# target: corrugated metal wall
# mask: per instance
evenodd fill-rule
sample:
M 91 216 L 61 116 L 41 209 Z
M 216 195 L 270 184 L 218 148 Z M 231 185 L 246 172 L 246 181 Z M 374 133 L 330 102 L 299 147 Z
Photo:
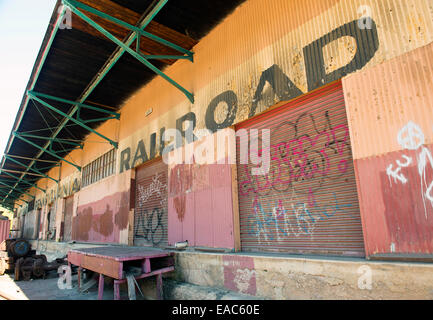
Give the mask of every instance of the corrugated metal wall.
M 135 204 L 134 221 L 134 245 L 155 246 L 166 246 L 168 242 L 168 225 L 167 194 L 168 190 L 167 185 L 167 166 L 161 159 L 137 168 L 136 177 Z
M 359 181 L 358 186 L 367 256 L 386 254 L 395 255 L 409 254 L 413 256 L 433 253 L 433 65 L 433 43 L 390 61 L 347 78 L 343 82 L 347 105 L 357 176 Z
M 233 213 L 234 215 L 232 192 L 232 169 L 227 160 L 225 164 L 177 164 L 169 167 L 169 202 L 168 206 L 169 214 L 169 244 L 173 245 L 177 242 L 187 241 L 190 246 L 233 249 L 235 247 Z
M 10 228 L 10 220 L 0 220 L 0 243 L 5 240 L 9 238 Z
M 243 250 L 268 250 L 298 253 L 313 253 L 336 254 L 363 256 L 364 248 L 348 126 L 341 83 L 336 83 L 248 121 L 236 128 L 249 130 L 250 146 L 253 140 L 258 140 L 259 155 L 270 150 L 270 171 L 263 175 L 254 175 L 251 170 L 258 165 L 241 163 L 240 151 L 243 145 L 248 145 L 248 135 L 242 136 L 237 142 L 240 223 L 241 227 L 241 244 Z M 262 146 L 262 134 L 260 130 L 270 129 L 270 147 Z M 259 129 L 259 135 L 251 133 L 250 129 Z M 249 153 L 258 152 L 250 147 Z

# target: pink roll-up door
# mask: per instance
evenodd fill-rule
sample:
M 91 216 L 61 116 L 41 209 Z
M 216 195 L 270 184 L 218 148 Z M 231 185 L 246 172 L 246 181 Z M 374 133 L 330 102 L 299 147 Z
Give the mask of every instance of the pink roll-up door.
M 236 129 L 246 129 L 253 138 L 258 140 L 258 155 L 267 149 L 262 149 L 262 129 L 270 129 L 270 170 L 264 175 L 252 175 L 252 168 L 260 166 L 249 163 L 240 163 L 240 153 L 241 143 L 246 143 L 246 135 L 237 139 L 237 152 L 241 245 L 243 251 L 278 251 L 290 253 L 301 253 L 364 256 L 364 246 L 349 132 L 342 86 L 339 82 L 313 92 L 283 106 L 257 116 L 239 125 Z M 259 134 L 252 134 L 251 129 L 259 129 Z
M 9 238 L 10 228 L 10 221 L 8 220 L 0 220 L 0 243 Z
M 136 172 L 135 210 L 134 217 L 134 245 L 143 246 L 149 246 L 162 247 L 167 246 L 168 215 L 167 204 L 167 165 L 160 159 L 139 167 Z

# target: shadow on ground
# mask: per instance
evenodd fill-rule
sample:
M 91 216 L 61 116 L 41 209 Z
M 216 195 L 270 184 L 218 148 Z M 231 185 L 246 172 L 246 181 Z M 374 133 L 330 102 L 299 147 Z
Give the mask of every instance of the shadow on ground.
M 28 281 L 14 281 L 14 274 L 6 274 L 0 277 L 0 297 L 10 300 L 98 300 L 98 288 L 97 283 L 88 289 L 78 292 L 78 279 L 77 274 L 72 275 L 72 289 L 61 289 L 58 284 L 59 276 L 56 272 L 50 272 L 45 279 L 35 279 Z M 103 300 L 113 300 L 113 285 L 108 280 L 104 286 Z M 83 279 L 82 288 L 88 287 L 89 281 L 93 281 L 89 275 L 89 279 Z M 121 299 L 128 299 L 127 291 L 121 290 Z M 138 293 L 137 295 L 137 300 L 143 299 Z

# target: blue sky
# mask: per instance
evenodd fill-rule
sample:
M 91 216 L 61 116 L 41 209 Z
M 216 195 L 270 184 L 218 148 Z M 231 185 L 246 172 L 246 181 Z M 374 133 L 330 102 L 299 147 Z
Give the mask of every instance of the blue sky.
M 0 156 L 3 156 L 4 151 L 24 93 L 25 89 L 30 77 L 33 66 L 40 48 L 54 8 L 56 0 L 0 0 Z

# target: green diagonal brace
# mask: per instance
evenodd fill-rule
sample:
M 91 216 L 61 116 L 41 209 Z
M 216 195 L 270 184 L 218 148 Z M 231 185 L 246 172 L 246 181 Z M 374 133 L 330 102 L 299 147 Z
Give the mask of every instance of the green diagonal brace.
M 27 143 L 51 155 L 56 158 L 69 164 L 75 167 L 80 171 L 81 171 L 81 167 L 68 161 L 52 152 L 30 141 L 25 138 L 20 136 L 17 132 L 13 132 L 13 135 L 18 138 Z
M 1 205 L 6 208 L 12 211 L 13 209 L 14 203 L 12 202 L 8 202 L 4 200 L 0 202 Z
M 84 148 L 83 147 L 83 144 L 80 144 L 66 139 L 47 137 L 30 134 L 20 132 L 19 134 L 24 137 L 33 138 L 38 139 L 51 141 L 56 142 L 58 142 L 62 144 L 66 144 L 73 145 L 81 148 L 80 149 Z
M 11 190 L 15 191 L 15 190 L 22 194 L 24 194 L 33 198 L 34 200 L 35 198 L 36 197 L 18 188 L 14 188 L 14 187 L 9 185 L 5 183 L 0 181 L 0 184 L 4 186 L 10 187 L 11 189 Z
M 32 171 L 45 177 L 46 178 L 51 180 L 57 183 L 59 183 L 59 181 L 49 176 L 34 168 L 30 167 L 29 167 L 21 162 L 6 155 L 4 155 L 6 159 L 7 159 L 15 163 L 27 168 Z
M 100 122 L 113 119 L 117 119 L 114 117 L 107 117 L 105 118 L 99 118 L 95 119 L 83 120 L 81 119 L 82 122 L 88 124 L 86 123 L 96 122 Z
M 114 118 L 119 119 L 120 119 L 120 114 L 116 112 L 103 109 L 98 107 L 92 106 L 86 104 L 80 103 L 74 101 L 56 97 L 49 95 L 40 93 L 33 91 L 29 91 L 28 94 L 32 96 L 38 97 L 60 102 L 71 105 L 75 105 L 81 107 L 81 108 L 85 108 L 103 113 L 105 113 L 114 116 Z
M 114 141 L 94 130 L 80 121 L 74 118 L 52 106 L 46 102 L 40 99 L 34 95 L 27 91 L 27 95 L 32 99 L 38 102 L 49 109 L 54 111 L 73 122 L 91 132 L 94 133 L 102 138 L 106 140 L 117 149 L 118 147 L 118 143 Z
M 84 14 L 71 4 L 69 0 L 63 0 L 64 5 L 68 6 L 74 13 L 93 27 L 119 46 L 145 65 L 147 67 L 162 77 L 181 91 L 182 91 L 191 102 L 194 103 L 194 95 L 188 91 L 164 73 L 157 68 L 147 60 L 140 54 L 136 52 L 98 24 Z M 139 32 L 145 32 L 140 29 L 134 27 L 134 31 Z
M 5 196 L 9 196 L 9 193 L 7 193 L 3 191 L 0 189 L 0 193 L 4 194 Z M 17 200 L 22 201 L 28 204 L 29 202 L 26 201 L 18 198 L 14 199 Z
M 190 51 L 168 41 L 145 31 L 144 30 L 134 26 L 121 20 L 111 16 L 108 14 L 100 11 L 94 8 L 74 0 L 63 0 L 64 4 L 72 9 L 72 7 L 79 8 L 89 12 L 102 18 L 112 22 L 143 36 L 162 44 L 182 53 L 188 55 L 192 57 L 194 53 Z
M 32 187 L 34 187 L 39 190 L 43 192 L 47 191 L 39 187 L 35 184 L 33 184 L 25 180 L 21 180 L 18 182 L 22 182 Z M 6 172 L 0 169 L 0 171 L 3 175 L 3 173 L 7 175 L 16 180 L 19 180 L 19 178 L 13 175 L 8 172 Z

